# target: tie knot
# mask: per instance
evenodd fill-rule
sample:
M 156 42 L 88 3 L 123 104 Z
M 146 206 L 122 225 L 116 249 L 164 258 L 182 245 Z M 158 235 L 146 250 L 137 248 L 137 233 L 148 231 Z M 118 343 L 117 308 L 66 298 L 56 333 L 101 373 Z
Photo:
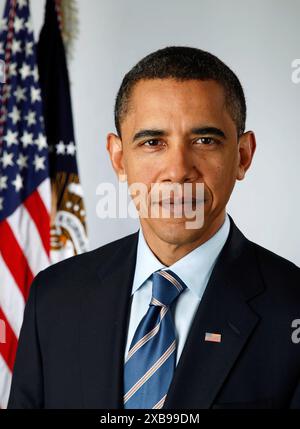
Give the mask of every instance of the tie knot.
M 150 305 L 159 306 L 170 306 L 171 304 L 180 294 L 187 287 L 185 284 L 175 273 L 170 270 L 160 270 L 153 273 L 153 282 L 152 299 Z

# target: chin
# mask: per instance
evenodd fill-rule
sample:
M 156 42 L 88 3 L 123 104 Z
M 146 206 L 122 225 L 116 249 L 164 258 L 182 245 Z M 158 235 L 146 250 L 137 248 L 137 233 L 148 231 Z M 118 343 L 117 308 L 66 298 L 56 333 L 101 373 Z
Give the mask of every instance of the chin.
M 192 242 L 198 239 L 201 235 L 203 227 L 196 229 L 186 229 L 186 222 L 190 221 L 187 219 L 176 219 L 172 221 L 168 220 L 167 222 L 163 221 L 154 222 L 150 226 L 155 235 L 159 237 L 161 240 L 170 244 L 175 244 L 182 245 L 186 243 Z

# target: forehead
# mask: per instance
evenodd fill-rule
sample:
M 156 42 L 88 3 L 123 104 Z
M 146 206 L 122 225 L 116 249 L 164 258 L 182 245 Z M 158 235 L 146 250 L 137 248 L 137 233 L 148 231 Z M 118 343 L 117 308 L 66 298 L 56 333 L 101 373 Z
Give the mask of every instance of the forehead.
M 220 119 L 225 113 L 225 97 L 223 87 L 215 81 L 211 80 L 202 81 L 198 80 L 191 80 L 181 81 L 174 79 L 150 79 L 137 82 L 133 88 L 129 101 L 128 112 L 124 119 L 124 126 L 126 122 L 135 123 L 142 121 L 150 122 L 154 120 L 159 121 L 169 120 L 184 121 L 184 122 L 201 120 L 208 122 Z

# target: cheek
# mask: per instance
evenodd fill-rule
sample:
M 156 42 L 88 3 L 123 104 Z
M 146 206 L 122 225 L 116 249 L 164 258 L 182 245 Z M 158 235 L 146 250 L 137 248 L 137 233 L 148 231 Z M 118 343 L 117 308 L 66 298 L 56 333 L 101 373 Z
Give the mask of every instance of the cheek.
M 153 167 L 147 163 L 143 163 L 142 161 L 137 158 L 130 158 L 132 159 L 128 159 L 125 163 L 125 168 L 127 175 L 129 185 L 130 184 L 140 182 L 145 184 L 149 184 L 155 181 L 154 178 L 155 178 L 154 173 L 155 173 Z
M 214 158 L 209 160 L 205 163 L 204 170 L 205 168 L 204 175 L 205 181 L 209 188 L 213 191 L 219 192 L 226 193 L 226 189 L 230 193 L 236 177 L 237 159 L 237 156 L 234 152 L 227 154 L 224 156 L 217 156 Z

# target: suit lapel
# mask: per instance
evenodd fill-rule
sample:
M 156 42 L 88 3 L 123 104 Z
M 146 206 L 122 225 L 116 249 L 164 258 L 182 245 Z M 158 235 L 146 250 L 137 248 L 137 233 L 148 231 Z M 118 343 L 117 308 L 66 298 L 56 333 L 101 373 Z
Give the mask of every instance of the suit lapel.
M 131 297 L 131 290 L 134 275 L 138 232 L 110 245 L 99 256 L 99 261 L 102 263 L 92 283 L 87 286 L 87 290 L 83 300 L 82 306 L 80 330 L 80 362 L 81 368 L 84 408 L 122 408 L 123 371 L 124 351 L 126 339 Z
M 262 292 L 264 288 L 257 269 L 256 258 L 251 244 L 238 229 L 230 217 L 231 225 L 229 237 L 218 259 L 196 314 L 173 378 L 164 407 L 177 409 L 184 408 L 210 408 L 215 400 L 221 388 L 259 321 L 259 317 L 255 314 L 249 305 L 249 301 Z M 205 341 L 205 332 L 221 334 L 221 343 Z

